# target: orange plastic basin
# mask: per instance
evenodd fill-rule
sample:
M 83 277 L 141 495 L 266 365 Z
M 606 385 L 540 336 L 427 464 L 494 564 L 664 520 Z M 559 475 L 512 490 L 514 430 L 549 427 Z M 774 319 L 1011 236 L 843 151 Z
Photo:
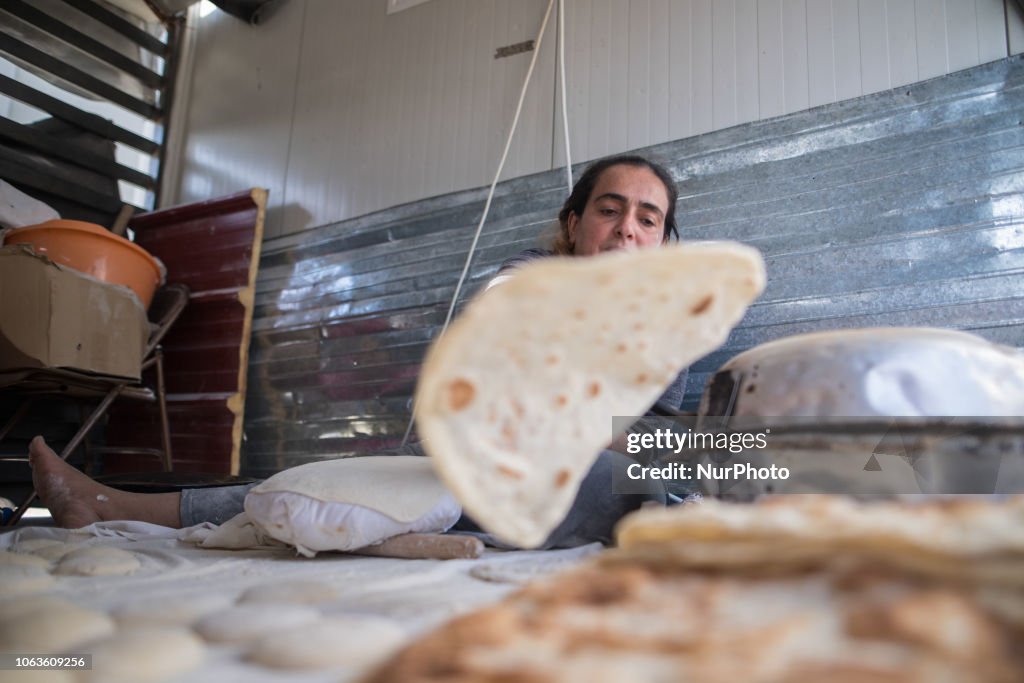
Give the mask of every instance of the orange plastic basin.
M 130 287 L 139 297 L 144 307 L 148 309 L 154 293 L 161 280 L 161 270 L 155 258 L 142 248 L 128 240 L 113 233 L 99 225 L 81 221 L 59 219 L 11 230 L 4 236 L 4 244 L 30 244 L 37 253 L 44 254 L 54 262 L 82 271 L 101 280 Z

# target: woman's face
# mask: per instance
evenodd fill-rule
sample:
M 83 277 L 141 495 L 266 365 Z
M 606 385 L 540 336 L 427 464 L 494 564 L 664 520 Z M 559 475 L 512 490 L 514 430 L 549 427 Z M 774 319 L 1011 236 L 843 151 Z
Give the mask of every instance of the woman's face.
M 666 190 L 660 179 L 645 166 L 617 165 L 604 170 L 595 185 L 581 216 L 569 213 L 567 224 L 574 255 L 587 256 L 606 251 L 659 246 L 663 240 L 665 214 L 669 203 Z

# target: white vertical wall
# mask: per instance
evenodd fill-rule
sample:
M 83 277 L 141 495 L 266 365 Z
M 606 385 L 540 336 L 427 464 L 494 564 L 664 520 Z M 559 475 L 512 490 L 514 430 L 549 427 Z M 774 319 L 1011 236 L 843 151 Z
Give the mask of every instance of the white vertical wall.
M 167 203 L 195 201 L 257 185 L 271 189 L 266 235 L 287 234 L 429 196 L 488 184 L 497 166 L 531 53 L 494 60 L 496 48 L 535 38 L 548 0 L 431 0 L 389 16 L 386 0 L 286 0 L 265 24 L 254 28 L 216 11 L 198 23 L 192 72 L 183 110 L 185 134 L 176 192 L 170 192 Z M 1024 22 L 1016 0 L 565 0 L 568 105 L 573 162 L 707 132 L 911 83 L 1024 51 Z M 555 25 L 552 17 L 505 173 L 507 178 L 546 169 L 563 162 L 560 100 L 556 92 Z

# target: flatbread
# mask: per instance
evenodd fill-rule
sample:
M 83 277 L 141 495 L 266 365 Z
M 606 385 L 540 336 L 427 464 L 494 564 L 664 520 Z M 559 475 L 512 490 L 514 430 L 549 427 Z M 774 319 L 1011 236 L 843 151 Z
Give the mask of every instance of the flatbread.
M 582 258 L 550 258 L 527 265 L 514 277 L 474 300 L 427 354 L 416 391 L 418 430 L 440 476 L 478 524 L 506 543 L 527 547 L 539 546 L 569 511 L 581 481 L 603 447 L 613 439 L 611 417 L 641 414 L 653 404 L 684 366 L 722 344 L 751 301 L 762 291 L 765 279 L 762 259 L 756 249 L 725 242 L 692 244 Z
M 868 505 L 833 496 L 802 496 L 749 505 L 707 503 L 668 510 L 642 510 L 622 522 L 619 549 L 603 552 L 585 566 L 530 586 L 496 605 L 453 621 L 399 653 L 362 683 L 407 683 L 491 681 L 557 681 L 561 682 L 694 680 L 709 683 L 740 681 L 878 683 L 930 683 L 937 680 L 1001 683 L 1024 680 L 1024 582 L 1004 571 L 1006 559 L 1020 558 L 1024 550 L 1019 511 L 1024 499 L 1001 503 L 970 501 L 916 504 L 894 502 Z
M 964 499 L 932 499 L 922 502 L 889 501 L 861 502 L 840 496 L 798 495 L 767 499 L 753 506 L 708 500 L 696 507 L 643 509 L 624 518 L 617 528 L 618 549 L 606 557 L 611 561 L 639 562 L 680 569 L 721 570 L 761 574 L 825 567 L 839 563 L 888 568 L 926 577 L 978 584 L 1014 586 L 1024 590 L 1024 495 L 998 502 Z
M 700 681 L 704 683 L 733 683 L 737 681 L 879 683 L 931 683 L 938 680 L 1001 683 L 1024 680 L 1024 664 L 1014 653 L 1020 633 L 986 609 L 967 589 L 894 576 L 879 576 L 868 573 L 816 573 L 752 579 L 710 574 L 663 572 L 649 566 L 592 565 L 531 586 L 496 605 L 455 620 L 407 648 L 361 683 L 405 683 L 503 681 L 582 683 L 626 681 Z

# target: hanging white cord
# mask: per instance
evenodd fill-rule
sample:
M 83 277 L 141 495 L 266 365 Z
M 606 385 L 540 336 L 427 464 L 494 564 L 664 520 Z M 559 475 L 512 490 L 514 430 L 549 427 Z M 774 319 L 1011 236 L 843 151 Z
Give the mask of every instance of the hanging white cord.
M 573 185 L 567 107 L 565 68 L 564 52 L 565 48 L 564 29 L 564 0 L 559 0 L 558 23 L 559 33 L 558 44 L 559 48 L 558 57 L 559 66 L 562 116 L 564 137 L 565 165 L 569 192 L 571 194 Z
M 540 50 L 547 23 L 555 0 L 550 0 L 537 37 L 529 66 L 520 94 L 512 124 L 498 167 L 488 192 L 483 212 L 475 232 L 460 276 L 457 282 L 445 319 L 438 337 L 445 333 L 451 321 L 456 304 L 470 267 L 482 229 L 488 214 L 496 187 L 508 155 L 521 112 L 527 90 Z M 406 428 L 401 445 L 406 446 L 416 417 L 416 406 L 414 402 L 412 413 Z

